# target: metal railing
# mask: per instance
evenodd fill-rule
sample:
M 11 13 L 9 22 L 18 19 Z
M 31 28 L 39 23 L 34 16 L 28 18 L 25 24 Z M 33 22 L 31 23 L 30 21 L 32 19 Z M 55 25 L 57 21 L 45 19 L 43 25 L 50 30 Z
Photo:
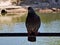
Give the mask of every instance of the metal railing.
M 0 37 L 9 37 L 20 36 L 20 37 L 23 36 L 28 36 L 28 33 L 0 33 Z M 39 33 L 35 36 L 60 36 L 60 33 Z

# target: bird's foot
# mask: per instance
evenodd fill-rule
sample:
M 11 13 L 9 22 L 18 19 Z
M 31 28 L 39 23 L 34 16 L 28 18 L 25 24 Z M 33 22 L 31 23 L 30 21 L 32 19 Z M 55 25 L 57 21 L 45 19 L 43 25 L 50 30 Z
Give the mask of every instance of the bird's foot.
M 37 37 L 38 33 L 39 33 L 41 32 L 36 32 L 35 34 Z

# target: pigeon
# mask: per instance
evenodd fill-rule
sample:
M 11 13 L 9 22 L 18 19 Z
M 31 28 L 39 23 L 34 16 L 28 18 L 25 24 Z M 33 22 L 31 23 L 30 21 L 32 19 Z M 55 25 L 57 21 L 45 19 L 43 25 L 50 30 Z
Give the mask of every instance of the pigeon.
M 28 12 L 26 20 L 26 24 L 25 22 L 28 34 L 28 41 L 33 42 L 37 41 L 36 40 L 36 36 L 38 33 L 39 27 L 40 29 L 41 22 L 40 17 L 37 15 L 32 7 L 28 7 Z

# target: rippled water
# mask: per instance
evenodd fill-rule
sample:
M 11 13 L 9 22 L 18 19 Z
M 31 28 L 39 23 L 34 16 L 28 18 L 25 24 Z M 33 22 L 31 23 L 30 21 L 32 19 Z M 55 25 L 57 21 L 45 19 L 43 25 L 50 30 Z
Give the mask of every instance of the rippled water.
M 25 24 L 26 16 L 28 15 L 19 16 L 18 14 L 17 16 L 12 14 L 13 15 L 1 16 L 0 17 L 0 33 L 16 33 L 23 32 L 27 32 L 26 29 Z M 27 37 L 0 37 L 0 44 L 3 45 L 60 45 L 60 37 L 37 37 L 37 41 L 35 42 L 28 42 Z M 47 33 L 50 32 L 48 33 L 52 32 L 55 33 L 53 32 L 57 33 L 60 33 L 60 13 L 56 13 L 42 14 L 38 13 L 41 19 L 41 27 L 39 28 L 39 32 L 43 33 L 42 32 Z

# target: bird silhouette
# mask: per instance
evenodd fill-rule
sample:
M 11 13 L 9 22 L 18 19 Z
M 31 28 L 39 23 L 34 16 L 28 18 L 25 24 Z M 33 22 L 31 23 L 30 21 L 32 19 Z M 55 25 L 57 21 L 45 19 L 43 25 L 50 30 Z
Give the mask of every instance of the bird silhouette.
M 8 12 L 3 9 L 1 12 L 2 16 L 6 16 L 4 15 Z
M 28 41 L 35 42 L 36 40 L 36 35 L 38 34 L 38 30 L 41 24 L 40 18 L 35 12 L 32 7 L 28 7 L 28 14 L 26 20 L 26 26 L 28 34 Z

